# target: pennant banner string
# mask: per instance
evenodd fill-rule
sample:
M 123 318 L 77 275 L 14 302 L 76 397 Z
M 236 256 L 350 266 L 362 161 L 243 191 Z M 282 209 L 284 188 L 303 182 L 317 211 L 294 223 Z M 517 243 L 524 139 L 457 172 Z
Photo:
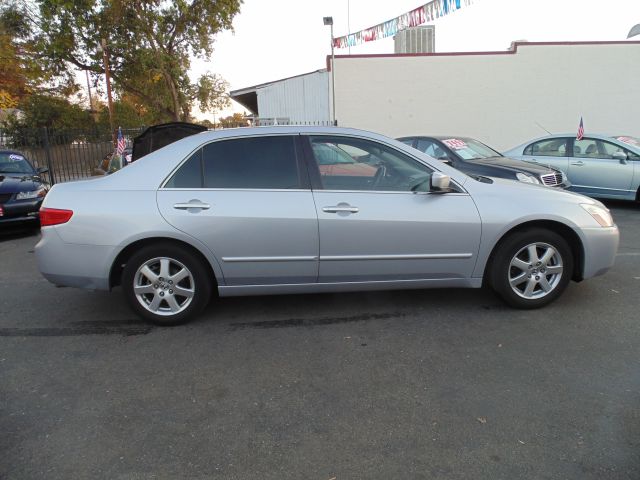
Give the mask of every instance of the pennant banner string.
M 441 17 L 458 10 L 464 6 L 472 4 L 475 0 L 434 0 L 430 2 L 395 18 L 355 33 L 339 37 L 333 39 L 333 46 L 336 48 L 345 48 L 380 39 L 395 35 L 399 31 L 410 27 L 414 27 L 428 22 L 432 22 Z

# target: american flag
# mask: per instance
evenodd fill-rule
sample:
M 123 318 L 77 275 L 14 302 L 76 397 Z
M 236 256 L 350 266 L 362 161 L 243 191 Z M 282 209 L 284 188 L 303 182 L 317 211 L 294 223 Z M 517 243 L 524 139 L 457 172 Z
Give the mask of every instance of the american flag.
M 584 128 L 583 121 L 582 117 L 581 117 L 577 133 L 577 135 L 576 139 L 578 140 L 582 140 L 583 138 L 584 132 Z
M 122 155 L 125 149 L 126 143 L 121 130 L 121 127 L 119 127 L 118 132 L 117 143 L 116 154 L 118 155 Z

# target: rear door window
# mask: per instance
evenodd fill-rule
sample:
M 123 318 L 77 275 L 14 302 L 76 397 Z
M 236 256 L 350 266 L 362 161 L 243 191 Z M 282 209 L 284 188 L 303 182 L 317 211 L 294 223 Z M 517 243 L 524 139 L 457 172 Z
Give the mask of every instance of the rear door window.
M 204 184 L 205 188 L 258 189 L 301 189 L 294 140 L 293 136 L 274 136 L 267 137 L 239 138 L 219 141 L 208 144 L 203 147 L 203 158 Z
M 524 155 L 537 156 L 547 156 L 562 157 L 567 156 L 567 138 L 553 138 L 536 142 L 526 147 L 524 151 Z

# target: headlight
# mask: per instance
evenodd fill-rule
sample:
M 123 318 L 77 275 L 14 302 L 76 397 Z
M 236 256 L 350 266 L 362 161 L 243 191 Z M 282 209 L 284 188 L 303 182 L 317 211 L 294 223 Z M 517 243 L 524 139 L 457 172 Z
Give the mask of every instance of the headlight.
M 612 227 L 614 224 L 613 219 L 608 209 L 604 207 L 599 206 L 591 204 L 580 204 L 582 208 L 588 212 L 602 227 Z
M 516 175 L 517 179 L 522 182 L 527 183 L 535 184 L 539 184 L 541 183 L 539 179 L 532 175 L 520 172 L 519 171 Z
M 39 189 L 33 191 L 29 191 L 19 192 L 16 196 L 16 200 L 31 199 L 45 196 L 47 192 L 45 188 L 44 187 L 40 187 Z

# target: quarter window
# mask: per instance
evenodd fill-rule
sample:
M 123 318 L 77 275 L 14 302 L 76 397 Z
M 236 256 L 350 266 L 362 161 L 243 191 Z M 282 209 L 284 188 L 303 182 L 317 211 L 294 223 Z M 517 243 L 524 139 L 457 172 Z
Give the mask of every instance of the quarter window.
M 293 189 L 300 188 L 300 184 L 294 142 L 294 138 L 289 136 L 242 138 L 218 141 L 205 145 L 203 151 L 204 187 L 209 188 L 275 189 Z
M 409 191 L 418 189 L 423 185 L 427 185 L 432 171 L 426 166 L 394 149 L 372 141 L 353 138 L 334 136 L 317 136 L 309 138 L 315 162 L 319 172 L 323 188 L 329 190 L 399 191 Z
M 537 156 L 549 156 L 562 157 L 567 156 L 567 138 L 554 138 L 552 139 L 543 140 L 532 144 L 526 147 L 523 153 L 524 155 Z
M 186 162 L 182 164 L 179 168 L 166 184 L 164 188 L 202 188 L 203 184 L 202 166 L 201 163 L 202 150 L 198 149 Z

